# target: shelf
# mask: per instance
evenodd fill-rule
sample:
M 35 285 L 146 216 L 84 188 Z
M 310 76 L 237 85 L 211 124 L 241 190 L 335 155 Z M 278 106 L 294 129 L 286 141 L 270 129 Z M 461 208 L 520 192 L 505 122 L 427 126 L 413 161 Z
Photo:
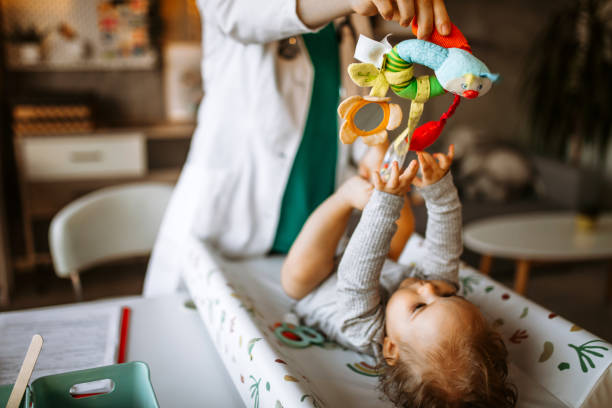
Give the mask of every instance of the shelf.
M 146 139 L 153 140 L 191 139 L 197 125 L 193 122 L 182 122 L 172 123 L 170 122 L 151 125 L 120 127 L 102 127 L 94 129 L 93 134 L 135 132 L 143 133 Z
M 8 60 L 8 70 L 14 72 L 64 72 L 89 71 L 132 70 L 151 70 L 155 68 L 157 62 L 157 58 L 155 54 L 151 53 L 152 54 L 140 57 L 134 57 L 127 59 L 101 59 L 77 61 L 68 63 L 39 62 L 35 64 L 24 64 Z
M 156 125 L 150 127 L 146 127 L 143 129 L 146 139 L 190 139 L 195 131 L 196 124 L 191 122 L 184 123 L 171 123 Z
M 80 137 L 90 135 L 107 135 L 110 137 L 127 133 L 141 133 L 149 140 L 187 140 L 191 138 L 197 125 L 193 122 L 178 122 L 176 123 L 163 123 L 151 125 L 118 127 L 98 127 L 89 132 L 81 132 L 61 134 L 43 135 L 34 135 L 18 136 L 15 138 L 40 137 Z

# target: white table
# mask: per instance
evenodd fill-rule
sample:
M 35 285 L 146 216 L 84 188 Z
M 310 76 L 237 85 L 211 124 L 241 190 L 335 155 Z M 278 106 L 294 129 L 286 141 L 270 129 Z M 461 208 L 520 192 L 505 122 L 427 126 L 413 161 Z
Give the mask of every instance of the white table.
M 576 227 L 576 213 L 568 212 L 548 213 L 534 213 L 493 217 L 471 223 L 464 228 L 464 243 L 467 248 L 482 254 L 480 269 L 483 274 L 489 274 L 493 256 L 517 260 L 515 276 L 515 291 L 524 294 L 529 276 L 530 267 L 533 262 L 561 262 L 612 259 L 612 213 L 600 216 L 594 229 L 585 231 Z M 612 294 L 612 269 L 610 269 L 607 298 Z
M 120 298 L 99 302 L 90 302 L 47 308 L 43 310 L 77 308 L 81 305 L 102 304 L 128 305 L 132 309 L 129 327 L 127 349 L 127 361 L 144 361 L 149 365 L 152 384 L 160 407 L 187 407 L 192 406 L 229 407 L 245 407 L 222 363 L 196 310 L 185 307 L 184 303 L 188 298 L 187 294 L 175 294 L 156 298 L 142 298 L 138 297 Z

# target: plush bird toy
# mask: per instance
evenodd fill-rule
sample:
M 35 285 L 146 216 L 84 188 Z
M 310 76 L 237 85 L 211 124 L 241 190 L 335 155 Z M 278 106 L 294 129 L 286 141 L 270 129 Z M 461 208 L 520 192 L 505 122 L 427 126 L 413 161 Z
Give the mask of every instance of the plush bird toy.
M 401 166 L 409 150 L 420 151 L 431 145 L 439 136 L 448 118 L 452 116 L 462 97 L 472 99 L 486 94 L 498 78 L 498 74 L 492 74 L 484 63 L 472 55 L 468 42 L 456 26 L 452 25 L 450 36 L 441 36 L 436 30 L 428 41 L 416 39 L 405 40 L 393 47 L 385 40 L 379 42 L 360 36 L 354 56 L 363 63 L 350 64 L 348 68 L 349 76 L 359 86 L 372 88 L 369 97 L 351 96 L 341 103 L 338 109 L 339 115 L 346 120 L 340 129 L 340 139 L 345 143 L 351 143 L 360 135 L 368 145 L 386 142 L 387 131 L 396 128 L 401 121 L 401 111 L 397 105 L 389 103 L 390 98 L 385 96 L 389 88 L 399 96 L 412 100 L 407 126 L 390 147 L 383 162 L 383 176 L 391 162 L 396 159 Z M 431 97 L 440 95 L 447 92 L 455 93 L 455 98 L 446 112 L 436 121 L 428 122 L 416 128 L 426 101 Z M 374 130 L 364 131 L 354 125 L 354 117 L 358 110 L 368 103 L 378 103 L 383 110 L 384 119 Z M 430 67 L 436 75 L 413 77 L 414 63 Z M 414 34 L 418 29 L 414 20 L 412 27 Z

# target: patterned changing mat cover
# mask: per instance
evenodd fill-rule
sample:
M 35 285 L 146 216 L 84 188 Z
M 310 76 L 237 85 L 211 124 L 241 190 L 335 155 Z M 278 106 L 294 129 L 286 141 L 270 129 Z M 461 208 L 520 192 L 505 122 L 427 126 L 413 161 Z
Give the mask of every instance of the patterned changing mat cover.
M 273 328 L 291 308 L 293 301 L 283 293 L 279 281 L 283 258 L 279 256 L 237 261 L 222 259 L 200 242 L 194 239 L 180 251 L 185 253 L 182 271 L 185 281 L 228 372 L 247 407 L 391 407 L 390 403 L 383 401 L 376 390 L 377 378 L 372 357 L 343 348 L 332 342 L 300 349 L 292 348 L 280 342 L 273 333 Z M 511 377 L 519 389 L 519 407 L 606 407 L 612 400 L 612 346 L 554 313 L 539 306 L 467 266 L 460 270 L 461 294 L 477 305 L 501 333 L 509 351 Z M 413 235 L 399 261 L 408 264 L 418 258 L 423 239 Z

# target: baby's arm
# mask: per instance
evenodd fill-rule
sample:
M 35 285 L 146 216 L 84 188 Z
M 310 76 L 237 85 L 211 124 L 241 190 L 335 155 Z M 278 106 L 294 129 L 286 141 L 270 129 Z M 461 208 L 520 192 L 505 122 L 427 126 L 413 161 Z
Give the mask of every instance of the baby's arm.
M 334 259 L 337 246 L 345 230 L 353 208 L 363 209 L 373 190 L 372 184 L 356 175 L 348 180 L 331 196 L 326 200 L 310 215 L 292 246 L 286 258 L 281 271 L 281 281 L 283 288 L 288 295 L 295 299 L 301 299 L 309 293 L 331 273 L 334 267 Z
M 420 193 L 424 198 L 428 212 L 428 216 L 425 241 L 426 256 L 419 262 L 427 279 L 439 279 L 444 280 L 458 287 L 458 271 L 463 247 L 461 229 L 462 229 L 461 204 L 451 176 L 448 171 L 454 155 L 454 149 L 451 145 L 448 155 L 438 154 L 434 155 L 438 162 L 432 156 L 425 152 L 419 153 L 419 160 L 421 164 L 422 179 L 415 178 L 414 184 L 419 188 Z
M 378 173 L 373 173 L 375 189 L 348 244 L 339 266 L 337 288 L 340 330 L 352 344 L 359 348 L 367 346 L 382 327 L 384 319 L 384 313 L 381 303 L 379 278 L 385 260 L 389 251 L 391 239 L 397 228 L 396 223 L 404 202 L 404 198 L 418 169 L 414 161 L 399 177 L 399 169 L 395 161 L 389 180 L 383 184 Z
M 414 218 L 410 201 L 406 195 L 404 195 L 404 205 L 401 211 L 400 217 L 396 223 L 398 227 L 391 241 L 390 250 L 388 255 L 392 260 L 397 261 L 403 250 L 408 240 L 414 231 Z M 366 179 L 371 179 L 372 174 L 379 171 L 390 142 L 384 143 L 370 147 L 359 163 L 358 168 L 360 176 Z

